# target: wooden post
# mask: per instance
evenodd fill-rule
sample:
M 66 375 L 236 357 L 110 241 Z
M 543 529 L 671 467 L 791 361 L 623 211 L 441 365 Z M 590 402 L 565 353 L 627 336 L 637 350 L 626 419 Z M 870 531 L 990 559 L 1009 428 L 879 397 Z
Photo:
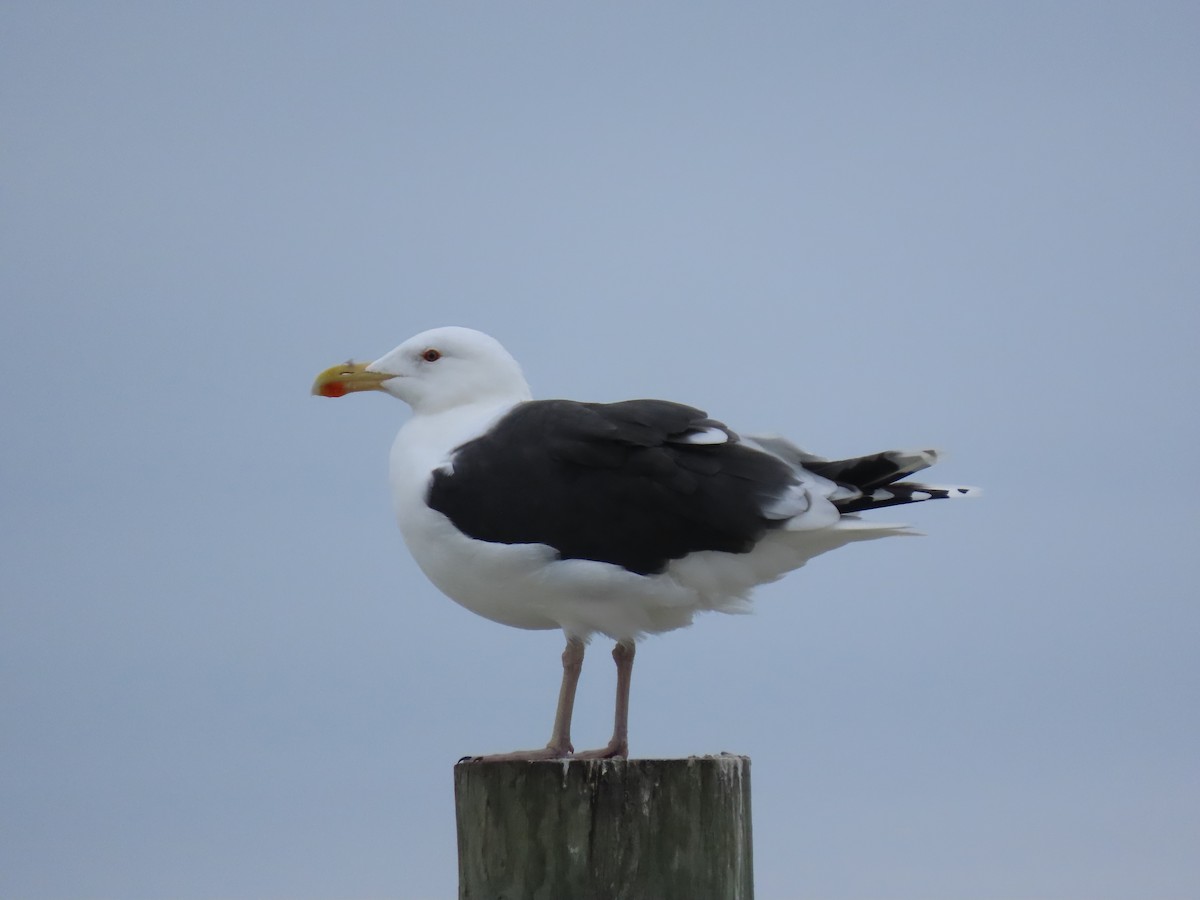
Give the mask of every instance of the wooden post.
M 749 759 L 739 755 L 657 760 L 573 760 L 458 764 L 454 769 L 459 858 L 459 900 L 753 900 Z

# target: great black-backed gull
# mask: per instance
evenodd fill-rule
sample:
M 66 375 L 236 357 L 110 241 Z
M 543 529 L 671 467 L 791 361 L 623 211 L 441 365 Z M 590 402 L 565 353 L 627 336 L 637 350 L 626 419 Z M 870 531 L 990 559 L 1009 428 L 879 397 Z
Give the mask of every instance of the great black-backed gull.
M 523 629 L 561 629 L 566 636 L 562 682 L 551 739 L 546 748 L 480 757 L 484 760 L 627 756 L 628 697 L 636 639 L 689 625 L 698 611 L 744 612 L 752 587 L 778 579 L 817 555 L 852 542 L 910 533 L 906 526 L 865 522 L 856 513 L 917 501 L 968 496 L 974 488 L 925 485 L 901 480 L 936 461 L 933 450 L 891 451 L 842 461 L 819 458 L 778 437 L 740 436 L 701 410 L 672 402 L 647 399 L 608 404 L 534 399 L 518 364 L 495 338 L 468 328 L 444 327 L 421 333 L 370 364 L 345 363 L 319 374 L 312 392 L 329 397 L 376 389 L 406 401 L 414 412 L 395 439 L 389 460 L 395 514 L 405 541 L 418 565 L 438 588 L 464 607 L 496 622 Z M 613 639 L 618 678 L 614 733 L 607 747 L 574 754 L 570 733 L 573 704 L 587 640 L 596 632 Z

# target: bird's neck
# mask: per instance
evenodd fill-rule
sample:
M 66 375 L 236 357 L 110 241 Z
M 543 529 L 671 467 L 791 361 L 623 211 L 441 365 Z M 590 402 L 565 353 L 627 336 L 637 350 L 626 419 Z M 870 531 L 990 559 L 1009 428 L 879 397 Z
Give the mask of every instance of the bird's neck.
M 522 401 L 504 398 L 461 405 L 435 412 L 415 413 L 399 431 L 393 450 L 391 462 L 393 476 L 408 471 L 421 476 L 446 463 L 455 449 L 488 429 L 495 421 Z

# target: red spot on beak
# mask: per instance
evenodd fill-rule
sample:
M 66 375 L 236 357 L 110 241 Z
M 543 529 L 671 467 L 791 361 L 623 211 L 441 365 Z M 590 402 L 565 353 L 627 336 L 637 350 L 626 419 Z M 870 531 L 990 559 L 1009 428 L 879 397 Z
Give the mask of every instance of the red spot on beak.
M 336 398 L 345 396 L 347 392 L 343 382 L 328 382 L 320 386 L 320 396 Z

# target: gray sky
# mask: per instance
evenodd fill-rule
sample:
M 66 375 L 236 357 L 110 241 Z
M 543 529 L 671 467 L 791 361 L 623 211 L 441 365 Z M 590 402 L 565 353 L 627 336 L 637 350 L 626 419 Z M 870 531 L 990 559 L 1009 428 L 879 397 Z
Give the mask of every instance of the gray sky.
M 1194 579 L 1200 259 L 1200 17 L 1193 3 L 640 4 L 418 3 L 16 3 L 0 9 L 3 140 L 0 489 L 0 895 L 9 898 L 266 898 L 446 900 L 456 895 L 451 766 L 462 755 L 536 745 L 548 737 L 561 649 L 557 634 L 513 631 L 472 616 L 437 594 L 408 559 L 392 520 L 385 479 L 387 445 L 407 410 L 382 395 L 323 401 L 307 395 L 316 371 L 351 356 L 369 360 L 431 325 L 466 324 L 496 334 L 523 363 L 538 395 L 604 400 L 656 395 L 698 405 L 742 431 L 778 431 L 827 456 L 930 444 L 951 452 L 935 476 L 986 487 L 981 501 L 916 507 L 906 517 L 930 536 L 846 548 L 759 592 L 753 617 L 713 617 L 643 645 L 634 678 L 631 746 L 642 757 L 735 751 L 753 757 L 757 888 L 763 899 L 1170 900 L 1200 895 L 1199 610 Z M 580 746 L 607 739 L 614 675 L 600 643 L 586 663 L 575 732 Z

